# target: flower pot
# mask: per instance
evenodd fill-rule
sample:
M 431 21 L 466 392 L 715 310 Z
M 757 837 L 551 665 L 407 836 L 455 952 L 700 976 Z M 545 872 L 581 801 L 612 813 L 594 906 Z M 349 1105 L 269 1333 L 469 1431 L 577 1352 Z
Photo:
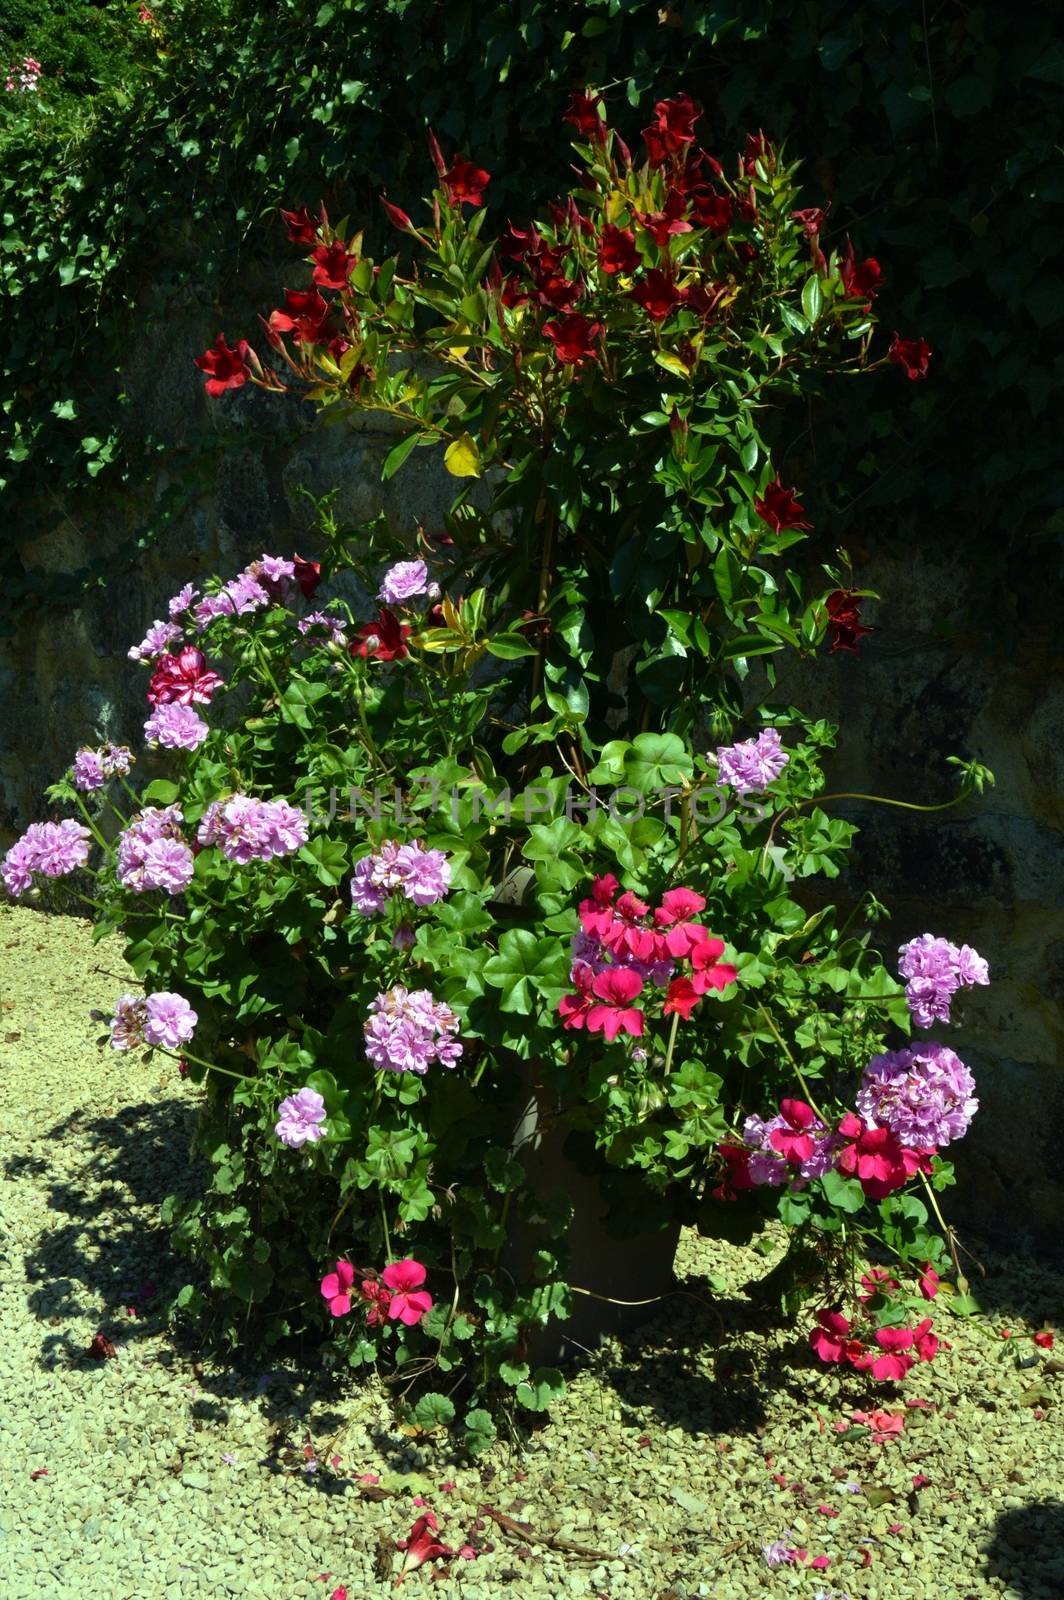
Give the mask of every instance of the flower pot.
M 511 1152 L 523 1167 L 533 1193 L 545 1200 L 562 1193 L 573 1205 L 572 1222 L 562 1241 L 552 1239 L 534 1214 L 512 1218 L 503 1262 L 519 1283 L 531 1281 L 533 1254 L 539 1249 L 568 1253 L 569 1263 L 560 1272 L 574 1291 L 571 1317 L 528 1332 L 527 1357 L 535 1364 L 554 1364 L 592 1352 L 606 1337 L 625 1333 L 661 1312 L 661 1299 L 675 1287 L 673 1265 L 681 1227 L 666 1202 L 631 1175 L 608 1168 L 594 1150 L 568 1131 L 562 1107 L 530 1071 L 522 1088 L 523 1103 L 514 1130 Z M 649 1225 L 640 1218 L 655 1215 L 661 1226 Z

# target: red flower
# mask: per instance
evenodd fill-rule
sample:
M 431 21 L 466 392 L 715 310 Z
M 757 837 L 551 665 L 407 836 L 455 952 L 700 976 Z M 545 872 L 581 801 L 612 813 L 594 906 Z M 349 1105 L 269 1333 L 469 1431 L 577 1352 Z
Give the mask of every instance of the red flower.
M 577 987 L 577 993 L 561 998 L 558 1008 L 565 1029 L 580 1029 L 584 1027 L 592 1004 L 591 991 L 592 971 L 590 967 L 583 963 L 574 967 L 571 976 Z
M 320 245 L 311 253 L 311 260 L 315 263 L 312 278 L 313 282 L 321 286 L 339 290 L 345 288 L 358 257 L 349 253 L 342 241 L 337 240 L 328 245 Z
M 242 387 L 248 380 L 249 374 L 247 363 L 248 343 L 244 340 L 239 340 L 235 348 L 228 347 L 223 333 L 219 333 L 213 347 L 194 359 L 194 364 L 209 376 L 205 384 L 206 393 L 216 397 L 226 390 Z
M 321 582 L 321 567 L 320 562 L 313 561 L 294 554 L 293 559 L 295 579 L 304 597 L 308 600 L 312 598 Z
M 563 364 L 577 366 L 597 355 L 594 345 L 603 331 L 603 324 L 590 321 L 585 315 L 573 313 L 546 323 L 542 330 L 543 334 L 553 342 L 557 359 Z
M 816 1119 L 812 1108 L 806 1103 L 797 1099 L 785 1098 L 780 1101 L 780 1114 L 788 1126 L 772 1130 L 769 1141 L 773 1149 L 783 1156 L 785 1160 L 799 1162 L 807 1160 L 815 1150 L 815 1141 L 808 1131 Z
M 502 305 L 511 309 L 529 303 L 532 297 L 528 290 L 523 287 L 521 279 L 515 274 L 509 274 L 503 282 L 500 291 L 500 300 Z
M 643 1012 L 628 1005 L 643 989 L 643 981 L 635 971 L 626 967 L 611 967 L 593 977 L 590 990 L 599 1003 L 591 1005 L 587 1015 L 587 1029 L 589 1033 L 602 1032 L 610 1042 L 621 1032 L 637 1037 L 643 1034 Z
M 1033 1342 L 1040 1347 L 1048 1350 L 1053 1348 L 1054 1342 L 1054 1333 L 1049 1330 L 1044 1330 L 1033 1335 Z
M 817 1314 L 817 1327 L 810 1332 L 809 1341 L 814 1351 L 823 1362 L 838 1363 L 849 1356 L 851 1324 L 840 1312 L 824 1310 Z
M 569 105 L 562 114 L 562 119 L 574 126 L 584 138 L 602 141 L 605 136 L 605 125 L 599 114 L 599 109 L 602 104 L 601 96 L 591 96 L 585 93 L 574 92 Z
M 840 1152 L 835 1163 L 841 1172 L 859 1179 L 866 1196 L 879 1201 L 899 1188 L 925 1164 L 926 1153 L 904 1148 L 893 1132 L 886 1128 L 866 1127 L 861 1118 L 848 1112 L 839 1123 L 839 1133 L 851 1141 Z
M 315 345 L 325 343 L 327 335 L 326 326 L 329 314 L 329 305 L 315 288 L 307 291 L 284 290 L 285 310 L 272 310 L 267 325 L 268 329 L 274 336 L 287 332 L 292 332 L 297 342 Z
M 847 298 L 863 300 L 868 305 L 874 299 L 882 283 L 883 273 L 877 259 L 869 257 L 860 263 L 856 263 L 852 241 L 848 239 L 846 253 L 839 259 L 839 275 Z
M 817 239 L 830 209 L 830 205 L 823 208 L 806 208 L 794 211 L 790 214 L 791 219 L 801 224 L 805 237 L 809 239 Z
M 719 992 L 738 979 L 738 970 L 733 964 L 720 962 L 718 958 L 724 949 L 724 941 L 708 936 L 694 947 L 690 957 L 694 970 L 693 985 L 700 994 L 711 988 Z
M 409 1573 L 428 1561 L 441 1557 L 452 1557 L 455 1552 L 434 1537 L 438 1530 L 438 1521 L 430 1509 L 415 1521 L 407 1538 L 399 1543 L 398 1548 L 407 1553 L 396 1586 L 400 1584 Z
M 209 704 L 214 691 L 223 684 L 222 676 L 207 668 L 205 655 L 194 646 L 186 646 L 176 654 L 166 654 L 161 657 L 149 682 L 146 698 L 152 706 L 174 703 L 190 706 L 194 703 Z
M 825 599 L 828 615 L 828 635 L 830 639 L 830 652 L 845 651 L 857 655 L 859 638 L 876 630 L 861 623 L 860 615 L 861 598 L 851 590 L 835 590 Z
M 652 962 L 661 958 L 660 939 L 655 932 L 645 927 L 644 921 L 651 908 L 629 890 L 620 896 L 612 910 L 609 924 L 599 937 L 617 959 L 632 957 L 639 961 Z
M 755 509 L 758 515 L 777 532 L 788 528 L 810 530 L 813 525 L 804 519 L 804 508 L 798 500 L 795 489 L 783 487 L 778 472 L 775 479 L 767 485 L 761 496 L 755 498 Z
M 749 176 L 755 175 L 756 166 L 759 162 L 765 171 L 772 171 L 775 165 L 775 151 L 773 146 L 761 130 L 756 134 L 746 134 L 742 159 L 744 172 Z
M 666 993 L 663 1011 L 664 1016 L 676 1014 L 682 1017 L 684 1021 L 689 1020 L 694 1008 L 700 1001 L 701 995 L 695 988 L 691 980 L 685 976 L 671 980 Z
M 635 235 L 629 230 L 607 223 L 603 228 L 597 247 L 599 265 L 605 273 L 611 275 L 619 273 L 629 274 L 639 265 L 640 257 L 635 245 Z
M 118 1353 L 114 1344 L 102 1332 L 98 1332 L 93 1338 L 85 1354 L 94 1359 L 103 1360 L 117 1357 Z
M 461 157 L 456 157 L 450 169 L 442 174 L 442 180 L 446 188 L 447 198 L 451 205 L 469 204 L 475 206 L 483 205 L 483 192 L 490 179 L 490 174 L 482 169 L 477 168 L 473 162 Z
M 712 1197 L 724 1201 L 737 1199 L 737 1191 L 754 1187 L 749 1171 L 749 1159 L 750 1151 L 743 1145 L 724 1144 L 718 1147 L 717 1153 L 725 1160 L 725 1175 L 720 1185 L 712 1191 Z
M 381 196 L 381 204 L 389 220 L 398 230 L 411 234 L 415 238 L 421 239 L 421 235 L 413 224 L 408 214 L 400 208 Z
M 915 381 L 926 378 L 932 348 L 922 339 L 902 340 L 895 330 L 888 354 L 888 358 L 903 366 L 909 379 Z
M 584 292 L 583 284 L 559 274 L 537 275 L 537 298 L 540 304 L 560 312 L 570 312 L 574 304 Z
M 937 1295 L 940 1282 L 940 1275 L 927 1263 L 924 1268 L 919 1281 L 919 1288 L 921 1295 L 929 1301 Z
M 706 902 L 703 896 L 687 888 L 677 888 L 666 892 L 663 896 L 661 905 L 654 911 L 654 921 L 657 927 L 667 929 L 662 941 L 671 957 L 684 960 L 692 949 L 709 936 L 702 925 L 694 922 L 693 918 L 705 908 Z
M 659 247 L 663 249 L 667 247 L 670 236 L 692 231 L 692 224 L 686 220 L 684 215 L 687 205 L 686 197 L 674 187 L 669 189 L 664 210 L 657 213 L 636 213 L 639 223 L 651 236 Z
M 726 234 L 730 226 L 734 210 L 733 202 L 730 196 L 719 194 L 709 187 L 692 191 L 689 197 L 691 204 L 691 220 L 697 225 L 717 235 Z
M 631 298 L 639 304 L 653 321 L 660 322 L 667 318 L 677 305 L 682 303 L 683 297 L 670 274 L 657 267 L 647 272 L 639 284 L 629 292 Z
M 350 646 L 350 653 L 365 659 L 374 658 L 385 662 L 407 657 L 409 653 L 406 642 L 411 632 L 410 624 L 400 621 L 398 617 L 386 607 L 381 607 L 376 622 L 362 624 L 357 630 L 358 640 Z
M 402 1321 L 404 1325 L 415 1326 L 432 1307 L 432 1296 L 421 1288 L 427 1275 L 425 1266 L 410 1257 L 386 1265 L 381 1275 L 383 1286 L 392 1293 L 387 1305 L 387 1319 Z
M 512 222 L 508 222 L 505 230 L 498 236 L 498 246 L 504 256 L 512 260 L 522 260 L 528 253 L 537 254 L 542 241 L 541 237 L 534 227 L 527 230 L 515 229 Z
M 684 92 L 670 100 L 661 100 L 654 105 L 655 119 L 643 132 L 651 166 L 657 167 L 663 165 L 668 156 L 678 154 L 695 139 L 694 125 L 702 114 L 702 107 Z
M 714 315 L 721 300 L 726 292 L 726 285 L 715 285 L 710 292 L 702 283 L 694 283 L 687 286 L 682 292 L 684 306 L 705 321 L 709 321 Z
M 289 211 L 279 208 L 279 212 L 287 227 L 287 236 L 291 242 L 306 245 L 312 245 L 317 241 L 318 225 L 310 215 L 308 208 L 304 205 L 297 211 Z

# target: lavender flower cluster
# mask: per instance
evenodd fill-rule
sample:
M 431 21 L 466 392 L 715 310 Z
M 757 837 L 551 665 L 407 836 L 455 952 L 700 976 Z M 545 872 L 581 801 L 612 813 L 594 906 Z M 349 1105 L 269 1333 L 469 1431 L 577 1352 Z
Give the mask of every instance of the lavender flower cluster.
M 967 944 L 959 947 L 945 939 L 926 933 L 900 946 L 899 972 L 907 981 L 905 993 L 914 1022 L 920 1028 L 931 1028 L 937 1021 L 950 1022 L 950 1002 L 959 988 L 990 984 L 988 962 Z
M 789 753 L 782 749 L 779 731 L 771 728 L 762 731 L 756 738 L 740 742 L 732 746 L 717 748 L 718 782 L 729 784 L 740 798 L 748 794 L 762 792 L 780 775 L 790 759 Z
M 323 1125 L 327 1114 L 323 1097 L 316 1091 L 307 1086 L 282 1101 L 278 1109 L 278 1120 L 275 1126 L 275 1132 L 280 1141 L 291 1148 L 299 1148 L 304 1144 L 317 1142 L 327 1135 Z
M 570 980 L 578 982 L 578 970 L 584 967 L 595 976 L 612 967 L 625 967 L 631 969 L 645 982 L 649 982 L 658 987 L 667 987 L 675 972 L 675 963 L 668 960 L 648 962 L 639 959 L 624 946 L 616 950 L 610 949 L 594 934 L 581 927 L 572 937 Z
M 194 868 L 193 852 L 182 834 L 183 813 L 177 805 L 145 808 L 133 818 L 119 838 L 117 857 L 117 877 L 122 886 L 137 892 L 161 889 L 172 896 L 182 892 L 191 880 Z
M 400 893 L 418 906 L 428 906 L 444 898 L 449 891 L 451 872 L 445 853 L 436 849 L 426 850 L 420 840 L 405 845 L 388 839 L 376 850 L 356 863 L 351 884 L 351 897 L 354 908 L 365 916 L 381 913 L 390 897 Z
M 77 751 L 73 765 L 73 783 L 81 792 L 91 792 L 99 789 L 114 776 L 124 776 L 128 774 L 135 759 L 128 747 L 108 744 L 96 749 L 82 747 Z
M 948 1046 L 932 1041 L 875 1056 L 866 1067 L 855 1103 L 859 1115 L 872 1126 L 889 1128 L 906 1148 L 919 1150 L 938 1149 L 965 1135 L 980 1102 L 974 1097 L 975 1081 L 969 1069 Z
M 6 852 L 0 871 L 6 888 L 13 897 L 18 898 L 32 886 L 33 875 L 38 872 L 50 877 L 64 876 L 85 865 L 88 861 L 90 829 L 70 818 L 57 823 L 49 822 L 31 824 L 20 838 Z
M 127 1050 L 143 1044 L 175 1050 L 192 1038 L 199 1016 L 182 996 L 169 992 L 159 992 L 149 996 L 126 994 L 119 998 L 110 1026 L 112 1049 Z
M 397 605 L 424 594 L 434 599 L 440 592 L 439 585 L 429 581 L 427 564 L 423 559 L 396 562 L 385 574 L 377 598 L 387 605 Z
M 282 604 L 288 599 L 295 581 L 296 568 L 293 560 L 265 555 L 251 563 L 216 594 L 207 596 L 195 605 L 192 612 L 197 630 L 201 632 L 219 617 L 246 615 L 274 604 Z M 189 606 L 194 595 L 189 596 Z
M 197 832 L 198 843 L 205 846 L 217 845 L 229 859 L 243 866 L 253 860 L 266 860 L 292 853 L 306 844 L 308 836 L 307 819 L 301 811 L 283 799 L 268 801 L 237 794 L 226 800 L 213 802 L 204 813 Z
M 367 1055 L 376 1067 L 398 1072 L 410 1072 L 423 1075 L 433 1063 L 453 1068 L 462 1054 L 463 1047 L 457 1037 L 459 1019 L 446 1004 L 436 1001 L 429 990 L 409 991 L 400 984 L 375 997 L 364 1027 Z
M 207 738 L 209 731 L 208 725 L 191 706 L 174 702 L 157 705 L 144 725 L 144 733 L 148 743 L 170 749 L 194 750 Z

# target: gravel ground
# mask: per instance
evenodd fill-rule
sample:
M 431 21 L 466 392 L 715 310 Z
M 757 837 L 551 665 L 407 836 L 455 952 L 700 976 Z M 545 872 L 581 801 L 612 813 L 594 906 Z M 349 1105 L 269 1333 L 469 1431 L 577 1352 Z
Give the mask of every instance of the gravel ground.
M 954 1348 L 918 1371 L 896 1398 L 813 1365 L 787 1330 L 767 1326 L 741 1287 L 772 1261 L 686 1237 L 680 1262 L 690 1292 L 634 1338 L 607 1346 L 575 1380 L 554 1421 L 520 1449 L 501 1446 L 476 1466 L 395 1430 L 377 1389 L 336 1389 L 287 1365 L 222 1367 L 174 1346 L 154 1309 L 183 1277 L 155 1220 L 162 1195 L 195 1180 L 186 1157 L 196 1095 L 170 1068 L 99 1051 L 88 1008 L 109 1005 L 123 984 L 117 948 L 91 945 L 87 923 L 12 907 L 0 909 L 0 1441 L 0 1598 L 121 1600 L 326 1597 L 343 1584 L 350 1600 L 389 1594 L 403 1562 L 395 1547 L 428 1501 L 448 1545 L 477 1547 L 480 1555 L 411 1572 L 404 1588 L 470 1600 L 581 1595 L 607 1600 L 744 1600 L 760 1594 L 863 1600 L 1061 1599 L 1064 1594 L 1064 1439 L 1060 1364 L 1020 1336 L 1064 1320 L 1064 1279 L 1028 1260 L 986 1257 L 985 1318 L 943 1321 Z M 900 1437 L 843 1436 L 854 1411 L 878 1406 L 905 1417 Z M 339 1431 L 340 1470 L 301 1470 L 307 1433 L 323 1454 Z M 762 1547 L 778 1540 L 807 1551 L 806 1563 L 769 1568 Z M 98 1332 L 113 1341 L 118 1357 L 95 1361 L 84 1354 Z M 527 1526 L 515 1532 L 482 1513 L 484 1505 Z

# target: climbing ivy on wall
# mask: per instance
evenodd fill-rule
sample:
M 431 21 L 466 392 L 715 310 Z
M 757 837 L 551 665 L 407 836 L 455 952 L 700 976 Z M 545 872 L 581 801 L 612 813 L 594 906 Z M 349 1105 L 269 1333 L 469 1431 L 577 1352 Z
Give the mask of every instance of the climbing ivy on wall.
M 829 236 L 852 231 L 888 274 L 880 305 L 899 328 L 918 327 L 934 348 L 933 380 L 923 386 L 900 433 L 897 409 L 871 387 L 861 410 L 832 406 L 794 434 L 794 451 L 832 452 L 826 492 L 835 530 L 859 542 L 871 525 L 893 537 L 975 541 L 993 555 L 1064 530 L 1064 482 L 1052 396 L 1062 377 L 1058 323 L 1064 315 L 1064 51 L 1047 8 L 904 0 L 722 0 L 721 4 L 588 0 L 280 0 L 267 7 L 242 0 L 157 1 L 144 22 L 136 4 L 97 8 L 124 31 L 109 58 L 118 75 L 74 71 L 49 57 L 49 6 L 0 37 L 9 58 L 30 52 L 43 66 L 37 94 L 0 94 L 0 280 L 11 305 L 0 362 L 0 477 L 21 545 L 0 544 L 0 589 L 10 610 L 26 598 L 69 602 L 92 572 L 60 581 L 33 573 L 32 529 L 55 521 L 56 502 L 80 494 L 85 508 L 136 495 L 144 525 L 126 560 L 166 524 L 144 491 L 164 446 L 131 437 L 126 382 L 164 313 L 178 301 L 202 304 L 221 328 L 248 267 L 282 248 L 274 208 L 280 199 L 375 215 L 381 189 L 407 194 L 424 170 L 424 127 L 506 177 L 491 186 L 495 207 L 518 220 L 565 181 L 552 154 L 559 115 L 574 85 L 604 86 L 612 122 L 638 130 L 655 95 L 681 85 L 702 100 L 721 149 L 756 124 L 809 155 L 810 202 L 830 198 Z

